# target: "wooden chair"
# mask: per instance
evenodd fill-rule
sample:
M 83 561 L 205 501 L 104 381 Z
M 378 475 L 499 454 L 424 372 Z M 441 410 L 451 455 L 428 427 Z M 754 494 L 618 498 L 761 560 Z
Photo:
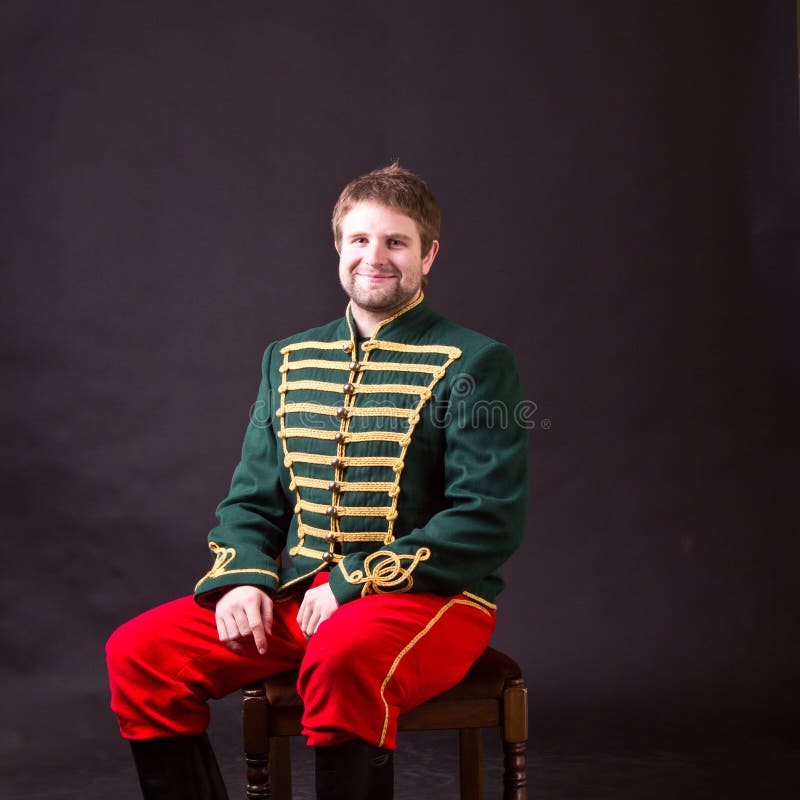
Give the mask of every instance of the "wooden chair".
M 527 800 L 526 772 L 527 714 L 527 689 L 519 667 L 511 658 L 489 647 L 457 686 L 399 717 L 399 731 L 458 729 L 460 750 L 460 800 L 479 800 L 483 797 L 481 729 L 489 727 L 501 728 L 504 753 L 504 800 Z M 247 800 L 292 800 L 289 737 L 299 735 L 301 730 L 302 703 L 296 692 L 297 671 L 277 675 L 243 689 L 243 719 L 244 747 L 247 770 Z

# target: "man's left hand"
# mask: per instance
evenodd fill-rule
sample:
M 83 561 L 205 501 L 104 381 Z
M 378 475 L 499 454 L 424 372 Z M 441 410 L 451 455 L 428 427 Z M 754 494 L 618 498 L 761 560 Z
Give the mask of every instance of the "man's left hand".
M 320 624 L 331 617 L 339 607 L 337 602 L 327 582 L 307 591 L 302 602 L 296 619 L 305 636 L 309 638 L 315 633 Z

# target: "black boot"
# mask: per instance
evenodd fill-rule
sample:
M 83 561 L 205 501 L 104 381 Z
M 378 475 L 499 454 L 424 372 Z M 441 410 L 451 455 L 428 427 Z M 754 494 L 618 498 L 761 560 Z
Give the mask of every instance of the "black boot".
M 393 800 L 393 791 L 394 761 L 392 751 L 371 745 L 359 738 L 331 747 L 316 747 L 316 800 Z
M 143 793 L 145 800 L 229 800 L 212 748 L 205 733 L 200 735 L 157 738 L 130 742 Z

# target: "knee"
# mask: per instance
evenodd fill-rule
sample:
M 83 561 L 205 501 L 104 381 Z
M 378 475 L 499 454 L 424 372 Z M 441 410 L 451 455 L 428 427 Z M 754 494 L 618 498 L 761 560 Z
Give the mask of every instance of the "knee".
M 327 630 L 323 625 L 310 640 L 306 653 L 300 668 L 298 686 L 301 694 L 313 691 L 318 688 L 325 693 L 354 691 L 363 678 L 364 665 L 369 662 L 368 652 L 360 645 L 358 632 L 350 631 L 333 631 L 333 626 Z
M 136 617 L 117 628 L 108 638 L 105 648 L 106 657 L 109 673 L 113 674 L 125 670 L 126 666 L 141 659 L 143 650 L 142 646 L 145 640 L 140 627 L 137 623 Z

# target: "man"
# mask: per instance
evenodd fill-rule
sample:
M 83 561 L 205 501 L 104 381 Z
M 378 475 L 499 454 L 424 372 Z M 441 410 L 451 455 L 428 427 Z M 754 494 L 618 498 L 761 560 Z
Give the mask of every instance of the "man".
M 317 798 L 391 799 L 397 716 L 456 684 L 486 647 L 495 624 L 495 598 L 503 584 L 496 571 L 521 541 L 527 498 L 527 442 L 513 412 L 522 398 L 513 358 L 506 346 L 448 321 L 429 309 L 421 293 L 439 248 L 440 212 L 423 180 L 396 163 L 353 180 L 343 191 L 332 213 L 340 281 L 351 302 L 343 318 L 270 345 L 264 353 L 261 386 L 228 497 L 217 508 L 218 524 L 208 536 L 215 563 L 190 596 L 151 610 L 119 628 L 107 647 L 113 709 L 132 748 L 145 798 L 222 798 L 225 790 L 206 736 L 209 697 L 218 698 L 260 678 L 299 666 L 298 690 L 304 702 L 303 731 L 315 751 Z M 285 548 L 292 562 L 278 559 Z

